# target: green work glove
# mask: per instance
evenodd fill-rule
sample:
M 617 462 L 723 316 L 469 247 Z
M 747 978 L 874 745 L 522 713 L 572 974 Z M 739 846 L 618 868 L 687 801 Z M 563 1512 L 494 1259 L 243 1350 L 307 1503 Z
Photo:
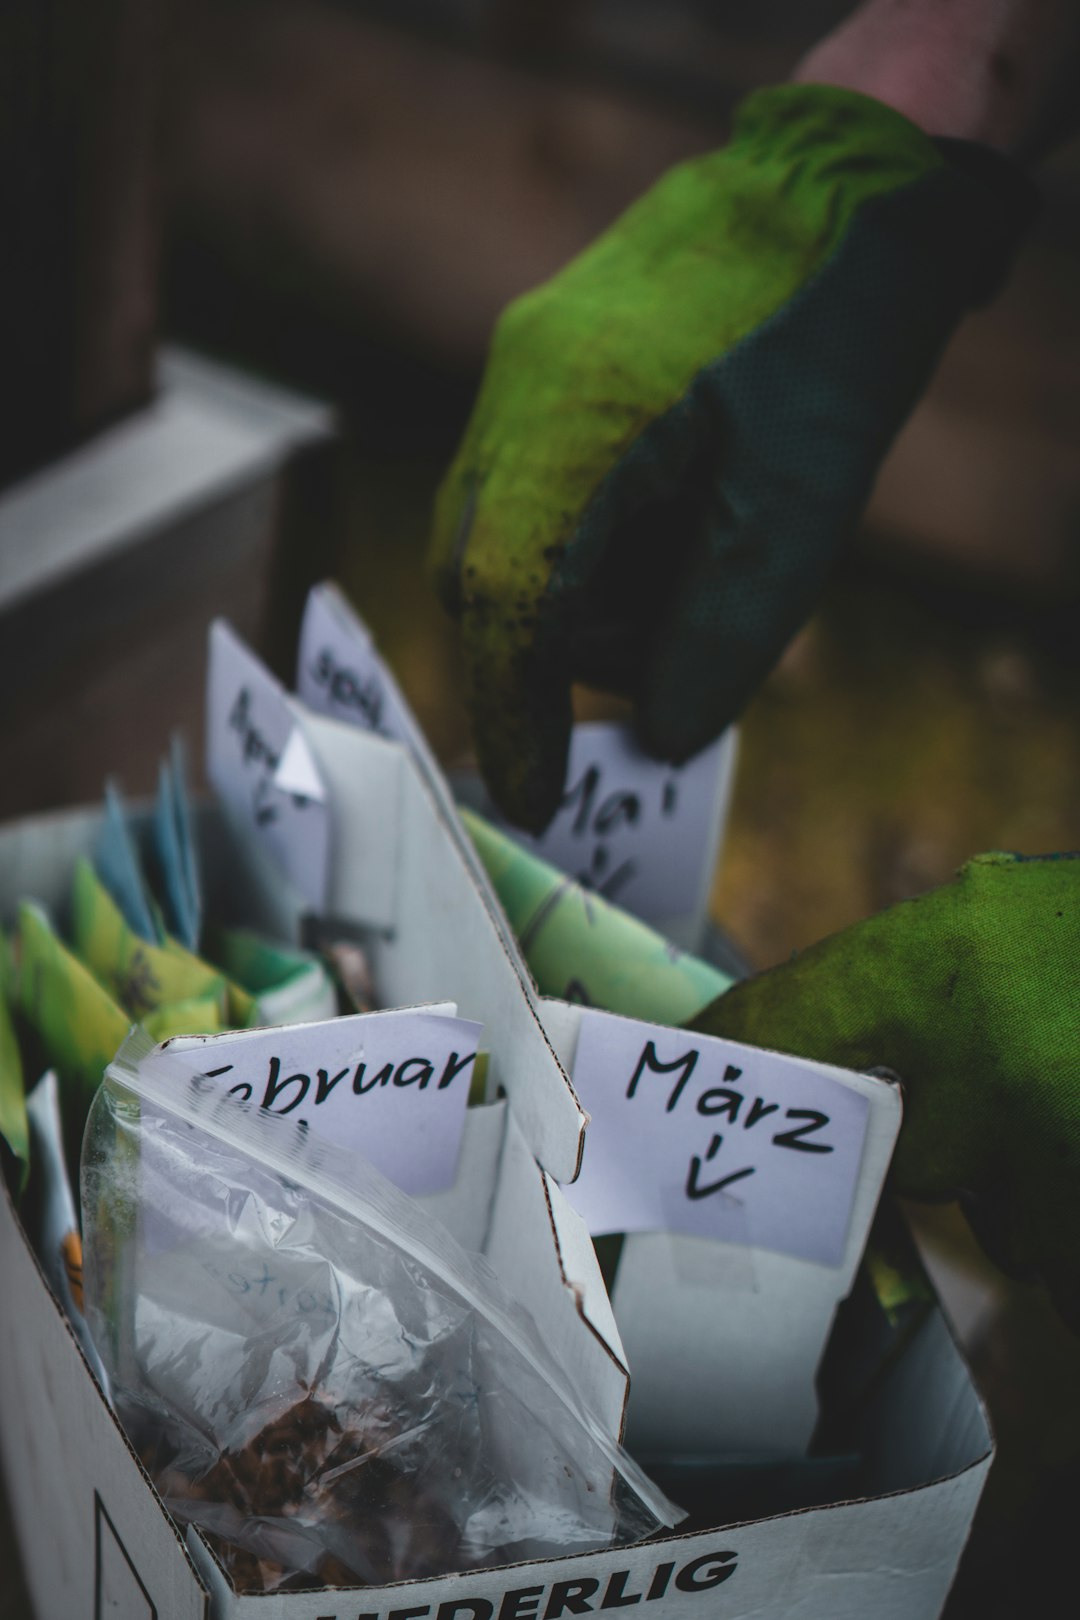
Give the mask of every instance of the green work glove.
M 1080 1329 L 1080 855 L 1034 858 L 989 853 L 970 860 L 953 882 L 849 928 L 718 997 L 692 1024 L 700 1031 L 858 1069 L 885 1066 L 899 1074 L 904 1090 L 904 1118 L 892 1171 L 896 1191 L 921 1200 L 959 1196 L 984 1247 L 1009 1273 L 1042 1277 L 1065 1321 Z
M 810 610 L 830 564 L 861 510 L 877 465 L 963 311 L 993 291 L 1031 208 L 1031 187 L 1004 158 L 964 142 L 934 142 L 898 112 L 852 91 L 798 84 L 758 92 L 742 104 L 728 148 L 674 169 L 554 279 L 510 305 L 497 326 L 482 389 L 462 446 L 437 500 L 432 557 L 439 591 L 462 625 L 476 743 L 489 789 L 511 819 L 538 831 L 561 799 L 571 716 L 570 685 L 576 679 L 634 697 L 643 742 L 657 754 L 681 762 L 717 735 L 743 707 Z

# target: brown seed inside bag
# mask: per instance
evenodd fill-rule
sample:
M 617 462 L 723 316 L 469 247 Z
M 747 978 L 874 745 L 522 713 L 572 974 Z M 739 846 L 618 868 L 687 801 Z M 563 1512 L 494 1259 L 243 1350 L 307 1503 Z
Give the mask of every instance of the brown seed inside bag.
M 259 1431 L 244 1447 L 223 1452 L 214 1466 L 196 1481 L 169 1467 L 156 1482 L 164 1497 L 179 1508 L 193 1502 L 225 1504 L 236 1512 L 236 1536 L 225 1536 L 207 1528 L 208 1538 L 238 1591 L 252 1592 L 300 1589 L 314 1585 L 366 1585 L 434 1575 L 456 1564 L 460 1533 L 449 1512 L 390 1458 L 379 1454 L 393 1445 L 383 1414 L 369 1414 L 367 1424 L 355 1412 L 342 1419 L 328 1406 L 309 1395 Z M 259 1550 L 281 1525 L 299 1530 L 317 1524 L 319 1545 L 307 1570 L 286 1576 L 287 1565 Z

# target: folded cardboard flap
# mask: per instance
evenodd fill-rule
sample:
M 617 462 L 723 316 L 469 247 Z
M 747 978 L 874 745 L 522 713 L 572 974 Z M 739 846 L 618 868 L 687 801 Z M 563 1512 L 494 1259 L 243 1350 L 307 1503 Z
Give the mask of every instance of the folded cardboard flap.
M 873 1495 L 914 1490 L 928 1476 L 945 1479 L 960 1475 L 975 1462 L 990 1462 L 995 1444 L 987 1411 L 971 1381 L 968 1370 L 940 1308 L 929 1311 L 904 1350 L 887 1368 L 878 1388 L 867 1403 L 863 1424 L 864 1490 Z
M 534 1315 L 558 1364 L 570 1371 L 580 1401 L 607 1434 L 621 1436 L 628 1384 L 625 1361 L 613 1317 L 598 1308 L 604 1289 L 594 1249 L 558 1186 L 537 1168 L 512 1113 L 508 1111 L 506 1140 L 485 1254 L 506 1285 Z
M 628 1379 L 624 1358 L 591 1239 L 557 1185 L 538 1167 L 506 1101 L 468 1110 L 455 1186 L 419 1199 L 464 1246 L 484 1255 L 509 1294 L 543 1324 L 545 1341 L 560 1365 L 575 1368 L 575 1386 L 582 1403 L 608 1435 L 621 1435 Z
M 555 1232 L 563 1275 L 576 1297 L 578 1308 L 601 1342 L 624 1366 L 628 1363 L 594 1245 L 585 1223 L 555 1181 L 545 1173 L 544 1181 L 550 1213 Z
M 625 1358 L 590 1237 L 558 1186 L 537 1166 L 505 1101 L 468 1110 L 455 1186 L 420 1200 L 467 1249 L 484 1254 L 508 1293 L 544 1324 L 546 1342 L 560 1364 L 576 1367 L 575 1383 L 582 1402 L 609 1435 L 621 1435 L 626 1403 L 627 1377 Z
M 323 715 L 358 728 L 392 738 L 404 744 L 429 789 L 479 888 L 490 897 L 490 886 L 485 869 L 458 816 L 451 789 L 426 738 L 392 672 L 378 652 L 370 631 L 336 584 L 324 580 L 309 592 L 302 623 L 297 655 L 296 691 L 309 713 Z M 518 949 L 498 903 L 493 903 L 493 918 L 512 952 Z
M 372 929 L 393 932 L 400 919 L 398 893 L 402 863 L 402 847 L 409 834 L 402 824 L 402 801 L 409 758 L 401 745 L 371 733 L 363 733 L 295 706 L 327 790 L 331 823 L 330 858 L 326 908 L 328 916 L 352 919 Z
M 207 1599 L 179 1532 L 166 1515 L 104 1399 L 32 1253 L 5 1188 L 0 1188 L 0 1282 L 6 1307 L 0 1314 L 0 1351 L 5 1376 L 0 1383 L 0 1433 L 7 1493 L 37 1614 L 42 1617 L 72 1614 L 114 1615 L 123 1620 L 166 1615 L 175 1620 L 206 1620 Z

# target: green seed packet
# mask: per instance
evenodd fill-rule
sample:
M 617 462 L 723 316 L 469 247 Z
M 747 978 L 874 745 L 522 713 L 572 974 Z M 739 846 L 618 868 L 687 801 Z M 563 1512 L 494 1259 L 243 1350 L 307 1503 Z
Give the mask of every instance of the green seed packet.
M 207 994 L 211 993 L 211 987 L 219 980 L 224 986 L 224 1008 L 219 1025 L 220 1029 L 245 1028 L 259 1022 L 256 998 L 233 980 L 220 973 L 214 966 L 203 958 L 192 954 L 178 941 L 167 934 L 162 949 L 177 962 L 185 963 L 193 975 L 196 969 L 213 976 L 207 983 Z
M 140 1023 L 157 1043 L 178 1035 L 219 1033 L 222 1029 L 220 999 L 217 993 L 165 1005 L 145 1015 Z
M 61 1084 L 61 1102 L 70 1151 L 74 1147 L 76 1165 L 84 1120 L 105 1069 L 129 1031 L 132 1021 L 91 973 L 59 939 L 43 909 L 33 903 L 23 901 L 18 912 L 17 1006 L 37 1035 L 49 1065 L 57 1069 Z
M 110 994 L 134 1019 L 141 1020 L 149 1013 L 169 1004 L 217 996 L 222 1021 L 230 1016 L 228 988 L 224 976 L 169 938 L 160 947 L 145 941 L 132 930 L 85 857 L 76 863 L 72 900 L 72 936 L 75 953 Z M 246 997 L 242 1007 L 247 1015 Z
M 649 927 L 587 889 L 522 847 L 471 811 L 459 812 L 482 860 L 541 993 L 602 1008 L 651 1022 L 678 1025 L 691 1018 L 735 981 L 710 964 L 683 952 Z
M 255 1003 L 253 1024 L 266 1025 L 319 1021 L 336 1015 L 338 1009 L 334 984 L 323 962 L 309 952 L 273 942 L 254 932 L 242 929 L 218 929 L 211 935 L 211 955 L 227 975 L 253 997 Z

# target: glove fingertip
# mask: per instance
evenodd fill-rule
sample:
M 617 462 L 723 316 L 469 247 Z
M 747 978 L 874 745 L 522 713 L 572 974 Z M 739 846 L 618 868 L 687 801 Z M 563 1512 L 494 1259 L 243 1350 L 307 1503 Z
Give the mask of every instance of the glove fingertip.
M 670 693 L 653 685 L 639 698 L 635 708 L 635 725 L 640 740 L 646 751 L 655 757 L 675 765 L 682 765 L 717 738 L 737 716 L 735 702 L 724 702 L 724 694 L 713 690 L 708 693 L 708 706 L 704 707 L 695 700 L 696 694 L 690 689 Z
M 523 831 L 538 836 L 547 829 L 562 801 L 566 764 L 566 750 L 559 764 L 550 753 L 546 758 L 509 756 L 485 747 L 478 739 L 478 752 L 482 774 L 494 803 L 509 822 Z
M 571 715 L 569 694 L 552 691 L 542 719 L 536 722 L 513 708 L 501 707 L 493 712 L 491 704 L 473 704 L 473 724 L 480 769 L 489 792 L 499 811 L 515 826 L 536 836 L 545 831 L 562 802 L 569 750 Z

